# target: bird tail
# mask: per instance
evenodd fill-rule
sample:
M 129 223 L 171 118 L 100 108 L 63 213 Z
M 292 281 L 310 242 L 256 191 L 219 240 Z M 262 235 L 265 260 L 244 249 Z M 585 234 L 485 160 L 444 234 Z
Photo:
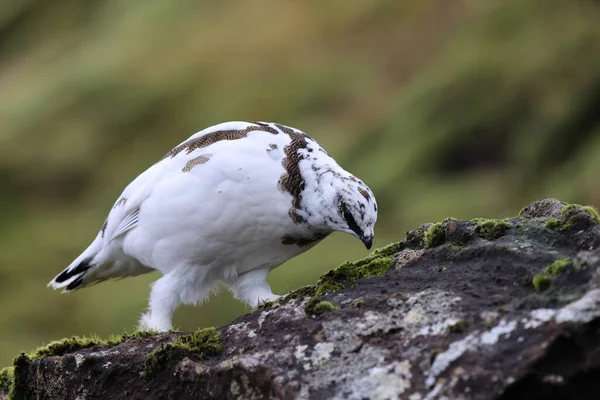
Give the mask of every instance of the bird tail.
M 95 257 L 102 249 L 102 245 L 103 241 L 101 235 L 99 234 L 86 250 L 78 257 L 66 268 L 47 284 L 54 289 L 63 288 L 63 292 L 69 292 L 77 289 L 81 287 L 87 274 L 98 266 L 93 261 Z

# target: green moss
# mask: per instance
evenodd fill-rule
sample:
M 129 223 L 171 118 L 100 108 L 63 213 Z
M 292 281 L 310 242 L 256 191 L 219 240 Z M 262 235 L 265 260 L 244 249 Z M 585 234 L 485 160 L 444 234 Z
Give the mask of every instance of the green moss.
M 591 215 L 595 222 L 600 224 L 600 216 L 596 208 L 592 206 L 582 206 L 581 208 L 589 214 Z
M 106 341 L 96 336 L 87 337 L 87 336 L 80 337 L 75 336 L 51 342 L 49 344 L 39 347 L 27 355 L 33 360 L 53 356 L 59 356 L 79 350 L 99 345 L 106 345 Z
M 442 223 L 433 223 L 427 230 L 424 235 L 424 248 L 431 248 L 436 247 L 444 243 L 445 239 L 445 231 L 443 227 Z
M 25 361 L 30 363 L 35 360 L 47 357 L 56 356 L 60 356 L 80 350 L 96 346 L 110 346 L 117 345 L 128 339 L 136 337 L 151 337 L 157 332 L 136 330 L 132 333 L 127 333 L 107 339 L 102 339 L 96 335 L 79 337 L 75 336 L 51 342 L 45 345 L 38 347 L 27 354 L 23 354 L 15 359 L 15 366 L 18 362 L 25 363 Z M 16 382 L 17 376 L 13 380 L 14 372 L 14 367 L 8 367 L 0 370 L 0 387 L 6 387 L 10 386 L 10 382 Z M 19 385 L 11 385 L 11 393 L 15 391 L 14 387 Z
M 319 296 L 329 292 L 337 292 L 345 287 L 344 283 L 366 278 L 383 275 L 391 269 L 394 263 L 392 256 L 402 249 L 403 243 L 399 243 L 394 243 L 376 250 L 369 256 L 355 262 L 347 262 L 321 276 L 316 285 L 313 295 Z
M 308 300 L 304 307 L 305 312 L 307 316 L 320 315 L 326 312 L 333 311 L 339 308 L 338 306 L 328 301 L 324 301 L 317 297 L 312 299 Z
M 59 356 L 95 346 L 114 346 L 132 338 L 149 338 L 159 333 L 155 331 L 144 331 L 136 329 L 131 333 L 126 332 L 118 336 L 113 336 L 108 339 L 103 339 L 96 335 L 86 336 L 75 336 L 51 342 L 46 345 L 40 346 L 26 355 L 33 360 L 53 356 Z
M 219 354 L 222 350 L 221 342 L 218 331 L 215 328 L 211 327 L 199 330 L 193 333 L 180 336 L 173 342 L 163 344 L 157 349 L 147 355 L 145 366 L 145 372 L 146 376 L 150 376 L 163 366 L 170 360 L 179 359 L 185 356 L 190 355 L 200 360 L 210 356 Z
M 365 301 L 362 299 L 358 299 L 354 301 L 353 301 L 351 305 L 351 307 L 356 308 L 361 308 L 365 305 Z
M 533 277 L 532 283 L 537 292 L 541 292 L 546 290 L 549 288 L 553 278 L 554 278 L 564 271 L 566 267 L 570 262 L 570 259 L 565 258 L 556 261 L 544 267 L 544 272 Z
M 14 374 L 14 366 L 9 366 L 11 367 L 6 367 L 0 370 L 0 390 L 10 391 L 9 390 L 12 385 Z
M 547 276 L 544 274 L 539 274 L 535 276 L 534 276 L 532 280 L 532 283 L 537 292 L 542 292 L 548 289 L 550 285 L 551 279 Z
M 559 230 L 561 226 L 561 221 L 555 218 L 549 218 L 545 224 L 546 228 L 554 230 Z
M 546 223 L 547 228 L 563 232 L 571 230 L 576 226 L 581 217 L 579 212 L 583 211 L 588 214 L 595 223 L 600 223 L 600 217 L 597 210 L 591 206 L 584 206 L 576 204 L 569 204 L 562 207 L 560 219 L 550 218 Z
M 280 299 L 273 301 L 264 301 L 259 305 L 257 306 L 255 310 L 266 310 L 266 309 L 278 307 L 280 304 Z
M 404 248 L 404 242 L 396 242 L 375 250 L 367 257 L 355 262 L 347 262 L 321 276 L 316 285 L 310 285 L 302 287 L 292 291 L 283 297 L 282 301 L 309 297 L 320 296 L 326 293 L 331 293 L 336 292 L 345 288 L 345 283 L 368 277 L 378 276 L 386 273 L 393 265 L 393 256 Z M 258 309 L 264 309 L 273 307 L 277 302 L 275 303 L 266 303 L 258 307 Z
M 510 227 L 510 224 L 504 220 L 490 219 L 486 219 L 478 218 L 471 221 L 477 223 L 473 231 L 476 235 L 484 239 L 489 240 L 494 240 L 506 235 Z
M 464 243 L 460 242 L 449 242 L 448 245 L 460 251 L 464 251 L 464 250 L 468 249 L 468 245 Z
M 332 279 L 336 279 L 340 276 L 337 272 L 333 277 L 326 275 L 321 277 L 319 283 L 316 288 L 315 295 L 322 295 L 328 293 L 333 293 L 341 290 L 345 288 L 344 284 L 337 282 L 332 281 Z
M 311 297 L 315 295 L 316 287 L 315 285 L 309 285 L 307 286 L 301 287 L 292 291 L 286 295 L 283 299 L 284 301 L 294 299 L 302 298 L 307 297 Z
M 463 321 L 462 319 L 457 321 L 453 324 L 448 327 L 449 331 L 452 333 L 461 333 L 465 332 L 468 327 L 468 323 L 464 320 Z
M 551 264 L 547 265 L 545 268 L 544 273 L 549 276 L 552 277 L 559 275 L 569 263 L 571 261 L 568 259 L 562 259 L 556 261 Z

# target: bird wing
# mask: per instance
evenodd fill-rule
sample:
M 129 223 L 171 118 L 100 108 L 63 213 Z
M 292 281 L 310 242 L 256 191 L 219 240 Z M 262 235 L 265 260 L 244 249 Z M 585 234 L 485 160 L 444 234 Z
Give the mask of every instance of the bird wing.
M 126 187 L 109 214 L 105 228 L 105 238 L 109 242 L 132 230 L 138 225 L 141 205 L 151 194 L 157 183 L 171 174 L 180 172 L 184 169 L 190 167 L 190 163 L 201 162 L 195 154 L 214 143 L 224 140 L 234 140 L 245 136 L 252 131 L 265 131 L 275 134 L 281 133 L 268 124 L 260 122 L 233 121 L 219 124 L 205 129 L 194 134 L 167 153 L 162 159 L 140 175 Z

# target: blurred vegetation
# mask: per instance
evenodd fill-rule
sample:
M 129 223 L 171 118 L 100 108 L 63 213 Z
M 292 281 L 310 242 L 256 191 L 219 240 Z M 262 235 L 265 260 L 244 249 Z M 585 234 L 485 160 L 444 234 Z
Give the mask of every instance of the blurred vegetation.
M 193 132 L 225 120 L 271 120 L 298 127 L 317 139 L 342 165 L 365 180 L 376 193 L 381 207 L 375 246 L 403 238 L 405 231 L 425 222 L 451 217 L 461 218 L 510 216 L 534 199 L 551 196 L 572 202 L 600 205 L 600 23 L 600 3 L 590 0 L 378 0 L 285 2 L 272 0 L 257 2 L 166 0 L 129 1 L 5 0 L 0 4 L 0 249 L 0 365 L 7 365 L 13 355 L 48 341 L 77 334 L 94 333 L 104 336 L 132 328 L 145 305 L 152 275 L 106 283 L 65 296 L 45 288 L 46 283 L 82 251 L 95 235 L 114 201 L 128 182 Z M 270 277 L 275 292 L 281 293 L 315 281 L 317 276 L 340 263 L 366 255 L 359 242 L 337 233 L 308 253 L 275 270 Z M 246 311 L 224 292 L 202 308 L 182 308 L 174 320 L 184 329 L 223 324 Z

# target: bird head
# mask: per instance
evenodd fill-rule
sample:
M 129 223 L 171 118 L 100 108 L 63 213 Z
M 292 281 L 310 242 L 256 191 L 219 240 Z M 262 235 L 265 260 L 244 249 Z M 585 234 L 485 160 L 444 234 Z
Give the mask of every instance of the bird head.
M 361 180 L 346 172 L 333 171 L 321 177 L 323 191 L 320 197 L 322 206 L 320 215 L 314 215 L 309 220 L 316 222 L 317 217 L 322 221 L 318 224 L 323 229 L 348 233 L 361 240 L 367 249 L 371 248 L 374 235 L 374 228 L 377 218 L 377 206 L 375 197 L 372 192 Z
M 377 218 L 377 206 L 375 198 L 370 189 L 360 180 L 351 175 L 346 179 L 340 179 L 344 184 L 339 187 L 337 196 L 335 196 L 334 205 L 337 210 L 337 218 L 335 222 L 335 230 L 348 233 L 356 237 L 361 240 L 367 249 L 371 248 L 374 235 L 374 228 Z

